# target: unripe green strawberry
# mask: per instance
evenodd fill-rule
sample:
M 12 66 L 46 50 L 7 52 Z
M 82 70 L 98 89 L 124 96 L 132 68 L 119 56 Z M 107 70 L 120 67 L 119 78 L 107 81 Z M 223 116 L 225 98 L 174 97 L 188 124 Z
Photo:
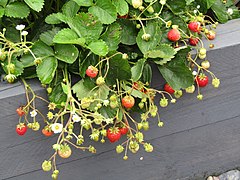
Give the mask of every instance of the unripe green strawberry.
M 171 99 L 171 101 L 170 102 L 174 104 L 175 102 L 176 104 L 176 99 Z
M 34 61 L 35 64 L 38 65 L 42 63 L 42 59 L 40 58 L 36 58 Z
M 143 128 L 145 131 L 149 130 L 149 122 L 148 121 L 144 121 L 142 122 Z
M 4 79 L 7 80 L 8 83 L 13 83 L 16 78 L 16 76 L 12 74 L 9 74 L 5 76 Z
M 143 6 L 141 6 L 137 8 L 141 11 L 142 11 L 146 8 Z
M 141 123 L 139 123 L 137 124 L 138 130 L 141 130 L 143 128 L 143 124 Z
M 160 106 L 163 107 L 167 107 L 168 105 L 168 99 L 164 97 L 165 98 L 161 98 L 160 102 Z
M 215 77 L 212 81 L 212 83 L 213 87 L 218 88 L 220 84 L 220 79 L 216 78 Z
M 195 90 L 195 86 L 193 85 L 185 89 L 186 93 L 193 93 Z
M 90 151 L 88 152 L 95 153 L 96 153 L 96 151 L 95 147 L 94 147 L 90 145 L 88 150 Z
M 39 122 L 34 122 L 32 125 L 32 130 L 34 131 L 38 131 L 40 129 L 40 125 Z
M 201 54 L 200 53 L 198 57 L 201 59 L 205 59 L 206 58 L 206 54 L 203 55 Z
M 52 167 L 51 161 L 49 161 L 45 160 L 42 164 L 42 167 L 43 171 L 50 171 Z
M 182 90 L 178 90 L 174 92 L 174 96 L 177 98 L 180 98 L 183 94 Z
M 200 100 L 204 99 L 203 98 L 203 96 L 204 95 L 201 94 L 197 95 L 197 99 Z
M 138 105 L 140 109 L 143 109 L 144 107 L 144 103 L 142 102 L 141 101 Z
M 127 58 L 128 60 L 128 54 L 124 53 L 122 55 L 122 59 L 126 60 Z
M 58 171 L 57 169 L 53 171 L 53 175 L 54 174 L 58 175 L 59 173 L 59 169 Z
M 117 99 L 117 98 L 116 94 L 114 94 L 110 96 L 110 101 L 116 101 Z
M 136 26 L 137 29 L 140 29 L 141 27 L 140 23 L 139 25 L 138 23 Z
M 155 13 L 154 12 L 154 10 L 152 6 L 149 6 L 147 9 L 147 11 L 151 14 Z
M 117 147 L 116 145 L 116 152 L 119 154 L 123 152 L 124 151 L 124 147 L 122 145 L 118 145 Z
M 206 69 L 209 69 L 210 67 L 210 62 L 207 60 L 205 60 L 201 62 L 201 66 Z
M 206 50 L 205 48 L 200 48 L 199 53 L 199 54 L 204 55 L 205 55 L 207 51 Z
M 119 105 L 117 101 L 112 101 L 110 102 L 110 106 L 112 109 L 116 109 L 114 108 L 119 107 Z
M 129 159 L 128 158 L 128 156 L 126 155 L 122 158 L 125 160 Z
M 31 129 L 32 127 L 32 123 L 28 123 L 27 126 L 27 127 Z
M 96 83 L 96 84 L 100 86 L 101 85 L 105 84 L 105 79 L 101 76 L 97 78 Z
M 146 152 L 152 152 L 153 150 L 153 146 L 149 143 L 144 143 L 144 148 Z
M 84 139 L 82 138 L 78 138 L 76 142 L 77 145 L 82 145 L 84 141 Z
M 52 88 L 50 87 L 49 87 L 46 89 L 48 94 L 50 94 L 52 92 Z
M 129 150 L 133 153 L 137 153 L 138 149 L 139 151 L 139 146 L 138 142 L 134 141 L 130 141 L 129 146 Z
M 57 180 L 58 176 L 57 174 L 52 174 L 52 176 L 51 176 L 53 180 Z
M 11 73 L 14 73 L 15 71 L 15 65 L 12 63 L 11 63 L 6 66 L 8 71 Z
M 164 125 L 165 124 L 161 121 L 158 122 L 158 127 L 163 127 Z
M 0 60 L 3 61 L 6 59 L 6 53 L 2 50 L 0 48 Z
M 136 9 L 143 5 L 143 0 L 132 0 L 132 6 Z
M 136 140 L 140 143 L 143 142 L 144 138 L 144 137 L 143 133 L 139 132 L 138 131 L 135 135 Z
M 145 41 L 149 41 L 151 37 L 151 35 L 146 33 L 145 32 L 142 36 L 142 39 Z

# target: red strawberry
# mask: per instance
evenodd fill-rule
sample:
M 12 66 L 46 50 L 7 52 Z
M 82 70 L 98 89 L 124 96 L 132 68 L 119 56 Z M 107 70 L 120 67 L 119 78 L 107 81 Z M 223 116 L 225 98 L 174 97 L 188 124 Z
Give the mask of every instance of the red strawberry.
M 188 25 L 188 28 L 193 32 L 199 32 L 201 27 L 199 22 L 193 21 L 194 22 L 190 22 Z
M 178 41 L 181 37 L 180 33 L 178 29 L 172 29 L 168 32 L 167 36 L 169 40 L 174 42 Z
M 191 37 L 189 40 L 190 45 L 195 46 L 198 44 L 199 40 L 198 38 Z

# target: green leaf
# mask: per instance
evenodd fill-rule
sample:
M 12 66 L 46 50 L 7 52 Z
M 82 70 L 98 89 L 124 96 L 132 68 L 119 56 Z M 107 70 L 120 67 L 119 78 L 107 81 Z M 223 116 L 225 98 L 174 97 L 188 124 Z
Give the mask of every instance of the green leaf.
M 68 95 L 68 86 L 65 84 L 61 82 L 62 89 L 64 93 Z
M 42 84 L 48 84 L 53 80 L 58 63 L 57 59 L 54 57 L 47 57 L 49 58 L 45 58 L 37 67 L 37 75 Z
M 115 6 L 118 13 L 118 14 L 122 16 L 128 14 L 129 8 L 128 3 L 124 0 L 112 0 L 112 4 Z
M 179 14 L 183 14 L 187 6 L 186 5 L 186 1 L 184 0 L 176 0 L 178 1 L 174 0 L 167 0 L 167 5 L 169 8 L 173 13 L 178 15 Z
M 26 54 L 22 56 L 20 60 L 22 63 L 25 69 L 26 68 L 32 66 L 34 66 L 35 65 L 33 56 L 30 54 Z
M 123 89 L 127 92 L 131 92 L 131 95 L 137 98 L 143 99 L 141 98 L 145 97 L 147 97 L 145 96 L 147 95 L 142 92 L 138 90 L 136 90 L 129 86 L 124 86 Z
M 79 52 L 77 48 L 73 45 L 68 45 L 56 44 L 55 47 L 55 57 L 60 60 L 65 62 L 71 64 L 77 59 Z
M 10 4 L 8 4 L 5 8 L 5 15 L 9 17 L 18 18 L 25 18 L 29 15 L 30 11 L 29 7 L 24 3 L 20 2 L 14 2 Z
M 7 5 L 8 1 L 9 0 L 1 0 L 0 2 L 0 6 L 6 7 L 5 6 Z
M 186 59 L 186 55 L 188 51 L 189 53 L 189 48 L 179 51 L 178 53 L 174 59 L 170 62 L 162 66 L 158 65 L 158 68 L 160 72 L 164 78 L 170 85 L 173 89 L 178 90 L 182 88 L 184 89 L 190 86 L 194 83 L 194 79 L 191 71 L 185 63 L 187 61 Z
M 51 47 L 50 47 L 41 41 L 36 41 L 38 42 L 35 42 L 32 48 L 32 51 L 37 58 L 43 58 L 51 56 L 54 56 L 54 53 Z
M 120 19 L 116 22 L 120 23 L 120 24 L 122 28 L 121 44 L 122 43 L 128 45 L 134 45 L 136 43 L 136 39 L 137 35 L 136 27 L 131 21 L 124 19 Z
M 59 105 L 63 102 L 66 102 L 67 98 L 67 96 L 63 91 L 61 84 L 60 82 L 58 85 L 57 83 L 56 87 L 55 85 L 52 92 L 49 96 L 50 103 L 51 102 L 52 102 L 58 105 Z
M 40 12 L 43 7 L 44 3 L 44 0 L 24 0 L 24 1 L 29 7 L 35 11 Z
M 117 18 L 117 12 L 115 6 L 113 6 L 111 1 L 109 0 L 97 0 L 96 6 L 93 6 L 89 8 L 89 12 L 95 16 L 104 24 L 110 24 L 114 22 Z
M 59 24 L 63 22 L 66 23 L 68 19 L 65 15 L 59 12 L 60 13 L 55 13 L 51 14 L 46 17 L 45 22 L 49 24 Z
M 186 5 L 189 5 L 193 2 L 195 1 L 193 0 L 184 0 L 186 1 Z
M 113 51 L 118 49 L 118 46 L 120 42 L 121 38 L 122 30 L 121 31 L 121 27 L 118 23 L 114 23 L 112 24 L 107 27 L 107 29 L 101 37 L 106 43 L 109 49 L 109 51 Z
M 84 83 L 85 80 L 83 79 L 81 80 L 72 87 L 73 92 L 74 92 L 79 100 L 80 100 L 85 97 L 90 96 L 92 92 L 90 91 L 94 88 L 91 86 L 86 86 Z
M 148 82 L 150 85 L 152 78 L 152 69 L 150 65 L 146 63 L 143 69 L 142 77 L 142 81 L 146 83 Z
M 109 68 L 110 66 L 107 76 L 107 82 L 111 84 L 112 84 L 116 83 L 116 79 L 121 80 L 127 80 L 131 78 L 131 68 L 129 64 L 128 60 L 126 60 L 122 59 L 122 55 L 117 55 L 115 56 L 109 60 Z
M 0 6 L 0 18 L 4 16 L 5 9 L 4 8 Z
M 109 106 L 105 107 L 104 105 L 103 107 L 99 109 L 99 113 L 105 117 L 106 118 L 112 118 L 116 117 L 117 113 L 117 109 L 113 109 Z
M 42 41 L 49 46 L 52 46 L 54 44 L 53 41 L 54 36 L 59 32 L 59 28 L 54 28 L 51 30 L 46 31 L 40 35 L 40 40 Z
M 146 62 L 146 59 L 144 58 L 139 60 L 135 63 L 135 64 L 131 69 L 132 76 L 132 80 L 135 82 L 139 80 L 141 78 L 145 62 Z
M 55 43 L 62 44 L 78 44 L 82 46 L 84 46 L 85 42 L 85 39 L 83 38 L 79 38 L 77 34 L 72 29 L 66 28 L 67 29 L 63 29 L 56 34 L 53 39 L 54 44 Z
M 218 20 L 222 23 L 226 23 L 228 20 L 227 8 L 225 7 L 221 0 L 216 0 L 216 1 L 211 7 L 211 8 L 217 17 Z
M 88 45 L 88 48 L 95 54 L 100 55 L 98 56 L 103 56 L 107 55 L 108 51 L 108 47 L 106 43 L 102 40 L 98 40 L 98 41 L 93 42 Z
M 142 39 L 142 35 L 144 34 L 142 28 L 139 32 L 137 38 L 137 44 L 139 48 L 143 54 L 147 53 L 149 50 L 153 49 L 157 46 L 161 39 L 162 35 L 160 28 L 156 22 L 152 22 L 148 24 L 147 25 L 145 28 L 146 33 L 151 35 L 149 42 Z
M 67 16 L 68 17 L 74 17 L 77 13 L 79 11 L 80 7 L 77 3 L 73 1 L 68 1 L 70 2 L 65 3 L 63 7 L 62 6 L 62 10 L 63 14 Z
M 93 4 L 93 0 L 72 0 L 74 1 L 80 6 L 92 6 Z
M 147 59 L 148 58 L 173 58 L 174 56 L 177 52 L 174 48 L 167 44 L 160 44 L 162 45 L 158 46 L 153 50 L 148 51 L 145 55 Z
M 217 1 L 215 0 L 206 0 L 207 5 L 207 9 L 208 9 Z
M 96 19 L 97 18 L 91 15 L 92 14 L 84 13 L 79 13 L 78 15 L 73 18 L 68 20 L 68 25 L 69 25 L 71 29 L 75 31 L 79 37 L 82 37 L 86 39 L 86 43 L 89 44 L 90 42 L 98 40 L 102 31 L 102 27 L 103 29 L 101 22 Z

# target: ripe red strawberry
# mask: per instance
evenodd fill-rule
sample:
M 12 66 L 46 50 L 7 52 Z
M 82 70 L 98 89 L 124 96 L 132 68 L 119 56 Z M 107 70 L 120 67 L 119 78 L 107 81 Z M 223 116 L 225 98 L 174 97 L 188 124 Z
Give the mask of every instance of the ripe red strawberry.
M 170 94 L 172 94 L 176 91 L 173 89 L 172 88 L 167 82 L 164 86 L 164 90 Z
M 117 141 L 121 138 L 121 133 L 118 127 L 111 127 L 113 128 L 109 128 L 107 131 L 107 137 L 111 143 L 113 143 Z
M 188 28 L 193 32 L 199 32 L 201 27 L 199 22 L 193 21 L 194 22 L 190 22 L 188 25 Z
M 190 45 L 195 46 L 198 44 L 199 40 L 198 38 L 191 37 L 189 40 Z
M 126 95 L 126 96 L 122 98 L 122 105 L 126 108 L 132 108 L 134 106 L 135 102 L 135 101 L 134 97 L 130 96 L 131 95 Z
M 95 78 L 96 77 L 98 73 L 98 69 L 95 67 L 91 65 L 91 67 L 90 65 L 86 71 L 86 75 L 90 77 L 91 78 Z
M 15 131 L 16 129 L 16 131 L 19 136 L 23 136 L 27 131 L 28 128 L 27 127 L 24 123 L 19 123 L 16 127 Z
M 168 32 L 167 36 L 169 40 L 174 42 L 178 41 L 181 37 L 181 35 L 178 29 L 172 29 Z
M 201 74 L 196 77 L 196 81 L 199 86 L 199 87 L 203 87 L 207 86 L 208 82 L 208 76 L 205 75 L 205 74 Z
M 128 133 L 128 127 L 124 126 L 125 127 L 122 127 L 119 129 L 121 134 L 124 135 Z

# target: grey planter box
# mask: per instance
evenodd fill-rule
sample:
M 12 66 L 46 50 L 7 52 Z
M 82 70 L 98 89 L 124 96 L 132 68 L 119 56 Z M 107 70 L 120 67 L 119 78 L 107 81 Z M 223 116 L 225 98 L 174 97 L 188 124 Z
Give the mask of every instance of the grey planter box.
M 57 161 L 60 172 L 59 180 L 119 180 L 123 179 L 132 180 L 187 180 L 202 179 L 209 174 L 220 173 L 232 168 L 240 167 L 240 66 L 240 20 L 234 20 L 224 25 L 219 25 L 217 38 L 214 43 L 216 47 L 208 52 L 209 59 L 212 63 L 211 69 L 221 80 L 221 85 L 219 89 L 215 89 L 210 86 L 202 89 L 204 96 L 204 100 L 199 102 L 196 98 L 196 94 L 192 95 L 186 94 L 174 105 L 170 105 L 167 109 L 160 109 L 161 117 L 165 124 L 164 128 L 158 128 L 156 119 L 151 119 L 151 127 L 150 131 L 146 132 L 146 139 L 154 145 L 154 153 L 147 153 L 142 150 L 138 153 L 133 155 L 129 152 L 129 161 L 122 160 L 122 155 L 115 154 L 115 144 L 106 143 L 104 144 L 96 143 L 97 154 L 92 154 L 75 150 L 71 158 L 64 160 L 58 159 Z M 35 133 L 30 131 L 23 137 L 17 136 L 15 132 L 15 126 L 18 120 L 15 110 L 19 105 L 24 103 L 24 91 L 21 83 L 10 85 L 0 85 L 0 151 L 0 179 L 21 180 L 44 180 L 51 179 L 50 173 L 46 173 L 41 170 L 41 162 L 50 157 L 53 152 L 51 148 L 52 144 L 56 141 L 56 137 L 46 138 L 39 132 Z M 164 82 L 159 78 L 159 74 L 155 72 L 154 77 L 153 86 L 161 89 Z M 44 91 L 36 82 L 32 82 L 34 88 L 38 94 L 45 95 Z M 44 104 L 39 104 L 37 108 L 46 112 L 46 108 Z

